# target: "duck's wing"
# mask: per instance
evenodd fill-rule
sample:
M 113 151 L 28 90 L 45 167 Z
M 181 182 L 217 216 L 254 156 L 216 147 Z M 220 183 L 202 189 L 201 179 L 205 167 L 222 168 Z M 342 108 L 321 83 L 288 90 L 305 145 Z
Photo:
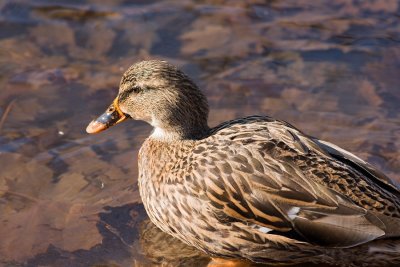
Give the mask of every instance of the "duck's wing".
M 341 188 L 342 184 L 325 181 L 332 178 L 343 179 L 352 179 L 358 173 L 337 162 L 325 154 L 317 151 L 321 149 L 316 143 L 293 128 L 279 122 L 267 123 L 258 122 L 253 124 L 234 125 L 217 134 L 231 141 L 222 145 L 207 149 L 208 157 L 213 159 L 212 162 L 206 162 L 198 167 L 199 173 L 204 178 L 207 196 L 216 216 L 223 222 L 240 221 L 251 226 L 256 231 L 272 235 L 278 232 L 282 235 L 297 236 L 299 240 L 313 243 L 319 245 L 337 247 L 349 247 L 364 243 L 385 236 L 387 228 L 382 218 L 387 216 L 369 210 L 354 202 L 345 192 L 352 188 Z M 400 235 L 400 230 L 392 230 L 391 236 Z
M 357 171 L 363 175 L 364 179 L 368 179 L 374 183 L 377 183 L 378 185 L 399 197 L 400 197 L 400 190 L 398 184 L 373 166 L 350 152 L 332 143 L 307 135 L 303 133 L 292 125 L 284 121 L 275 120 L 271 125 L 272 128 L 278 128 L 284 132 L 289 132 L 293 137 L 294 143 L 300 143 L 302 146 L 310 148 L 317 152 L 326 154 L 338 161 Z
M 329 142 L 325 141 L 312 137 L 309 138 L 324 151 L 337 160 L 355 169 L 361 173 L 366 177 L 379 184 L 379 185 L 400 197 L 400 191 L 396 183 L 383 173 L 368 163 L 351 153 Z

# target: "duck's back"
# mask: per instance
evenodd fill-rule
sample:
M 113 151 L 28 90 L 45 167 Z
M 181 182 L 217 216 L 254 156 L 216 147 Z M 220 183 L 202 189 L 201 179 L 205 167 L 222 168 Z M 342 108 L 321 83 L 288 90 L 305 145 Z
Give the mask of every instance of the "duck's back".
M 188 243 L 215 255 L 251 257 L 244 247 L 269 246 L 280 244 L 300 246 L 350 247 L 386 237 L 396 237 L 400 235 L 400 194 L 397 188 L 382 174 L 356 156 L 329 143 L 305 135 L 289 124 L 267 117 L 254 116 L 224 123 L 211 130 L 209 135 L 201 140 L 183 141 L 170 144 L 148 139 L 141 150 L 139 163 L 141 192 L 145 206 L 153 222 L 163 230 L 178 237 Z

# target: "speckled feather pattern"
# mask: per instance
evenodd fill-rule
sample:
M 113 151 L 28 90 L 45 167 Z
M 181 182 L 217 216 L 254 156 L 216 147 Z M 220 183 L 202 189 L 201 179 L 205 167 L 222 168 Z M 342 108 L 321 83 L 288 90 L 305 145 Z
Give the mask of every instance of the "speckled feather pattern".
M 311 260 L 336 262 L 327 255 L 337 253 L 338 249 L 328 249 L 314 244 L 302 234 L 300 240 L 294 239 L 291 232 L 296 223 L 287 216 L 288 210 L 292 207 L 300 207 L 298 217 L 303 210 L 330 215 L 339 215 L 351 212 L 361 217 L 370 212 L 396 218 L 400 217 L 398 192 L 388 183 L 389 190 L 369 185 L 371 181 L 356 170 L 335 159 L 315 144 L 312 139 L 286 124 L 270 118 L 255 116 L 228 122 L 211 130 L 209 136 L 200 140 L 180 141 L 173 144 L 147 139 L 140 152 L 139 164 L 140 172 L 139 185 L 144 204 L 152 221 L 164 231 L 214 256 L 242 257 L 261 262 L 287 262 L 286 253 L 277 253 L 280 249 L 292 251 L 299 258 L 290 260 L 299 262 Z M 258 231 L 257 227 L 265 227 L 275 231 L 271 234 Z M 321 256 L 321 250 L 326 254 Z
M 121 111 L 132 118 L 146 121 L 154 127 L 154 131 L 144 143 L 139 152 L 139 187 L 144 206 L 152 222 L 165 232 L 215 257 L 232 258 L 245 258 L 255 262 L 265 262 L 271 264 L 292 264 L 306 262 L 323 262 L 345 266 L 383 266 L 390 263 L 400 265 L 400 192 L 384 174 L 354 155 L 330 143 L 306 135 L 288 123 L 264 116 L 253 116 L 226 122 L 214 128 L 209 128 L 207 124 L 208 106 L 205 97 L 197 87 L 185 74 L 166 62 L 160 61 L 144 61 L 134 65 L 126 72 L 121 80 L 118 105 Z

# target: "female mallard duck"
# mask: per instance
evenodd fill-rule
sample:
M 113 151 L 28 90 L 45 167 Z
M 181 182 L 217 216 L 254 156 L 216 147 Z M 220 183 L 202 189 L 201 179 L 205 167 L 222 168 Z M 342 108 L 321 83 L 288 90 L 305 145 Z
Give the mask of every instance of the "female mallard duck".
M 87 129 L 87 133 L 97 133 L 128 118 L 146 121 L 154 127 L 152 134 L 146 139 L 139 152 L 139 187 L 144 206 L 152 222 L 164 231 L 216 258 L 229 259 L 247 259 L 254 262 L 274 264 L 292 264 L 304 262 L 323 262 L 348 266 L 359 266 L 367 264 L 381 266 L 391 263 L 400 263 L 400 192 L 384 174 L 354 155 L 332 144 L 306 135 L 288 123 L 264 116 L 253 116 L 226 122 L 214 128 L 207 126 L 208 105 L 205 97 L 194 83 L 182 72 L 166 62 L 153 60 L 136 63 L 128 69 L 121 80 L 118 96 L 104 114 L 90 123 Z

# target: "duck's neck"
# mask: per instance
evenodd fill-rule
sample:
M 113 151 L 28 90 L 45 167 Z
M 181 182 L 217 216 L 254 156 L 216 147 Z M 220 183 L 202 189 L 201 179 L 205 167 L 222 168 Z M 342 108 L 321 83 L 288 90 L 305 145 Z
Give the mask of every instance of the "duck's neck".
M 193 140 L 200 139 L 207 135 L 209 131 L 207 120 L 208 120 L 208 104 L 206 98 L 197 87 L 196 85 L 189 80 L 186 80 L 172 91 L 168 91 L 171 95 L 165 96 L 170 100 L 165 103 L 159 103 L 159 108 L 155 110 L 151 117 L 150 124 L 155 128 L 150 138 L 166 141 Z
M 197 123 L 187 124 L 188 123 L 173 125 L 162 123 L 157 122 L 153 120 L 152 125 L 154 128 L 150 138 L 161 141 L 170 142 L 188 140 L 195 140 L 200 139 L 207 135 L 209 131 L 209 128 L 206 121 L 202 123 Z

